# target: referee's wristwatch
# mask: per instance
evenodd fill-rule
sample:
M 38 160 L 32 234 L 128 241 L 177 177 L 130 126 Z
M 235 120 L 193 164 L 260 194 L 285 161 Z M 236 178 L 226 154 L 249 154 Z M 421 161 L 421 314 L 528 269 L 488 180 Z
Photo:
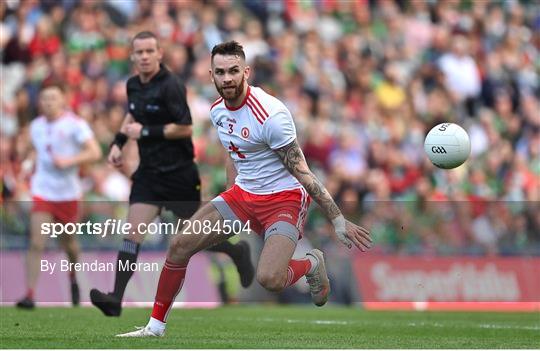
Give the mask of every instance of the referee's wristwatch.
M 162 139 L 164 138 L 164 126 L 162 125 L 153 125 L 151 126 L 144 126 L 141 130 L 141 138 L 145 138 Z

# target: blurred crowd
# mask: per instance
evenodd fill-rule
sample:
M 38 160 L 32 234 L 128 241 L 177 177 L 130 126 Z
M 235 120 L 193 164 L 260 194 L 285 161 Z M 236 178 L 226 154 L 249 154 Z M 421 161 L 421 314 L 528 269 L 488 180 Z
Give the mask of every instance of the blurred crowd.
M 0 2 L 1 90 L 0 170 L 3 206 L 2 219 L 13 232 L 24 231 L 25 225 L 14 213 L 27 211 L 29 169 L 19 155 L 29 142 L 28 125 L 38 115 L 36 99 L 40 87 L 45 81 L 63 79 L 70 108 L 90 123 L 105 153 L 126 112 L 125 80 L 133 73 L 129 59 L 131 37 L 140 30 L 152 30 L 159 36 L 165 64 L 184 79 L 194 123 L 194 141 L 203 183 L 204 200 L 209 200 L 225 187 L 224 153 L 209 119 L 209 107 L 218 95 L 209 78 L 210 52 L 215 44 L 234 38 L 244 46 L 252 72 L 251 84 L 264 89 L 284 101 L 295 119 L 299 141 L 313 170 L 339 202 L 347 216 L 371 229 L 376 245 L 374 251 L 399 253 L 468 254 L 540 254 L 540 6 L 537 1 L 399 0 L 237 1 L 63 0 L 9 0 Z M 106 160 L 82 168 L 85 190 L 85 218 L 121 217 L 122 211 L 110 201 L 127 201 L 130 188 L 129 176 L 137 166 L 137 146 L 131 141 L 127 146 L 128 161 L 121 173 L 107 165 Z M 462 166 L 452 171 L 438 170 L 427 159 L 423 150 L 423 138 L 432 127 L 441 122 L 456 122 L 468 130 L 472 145 L 471 158 Z M 314 205 L 311 211 L 306 237 L 316 246 L 324 246 L 340 255 L 327 224 Z

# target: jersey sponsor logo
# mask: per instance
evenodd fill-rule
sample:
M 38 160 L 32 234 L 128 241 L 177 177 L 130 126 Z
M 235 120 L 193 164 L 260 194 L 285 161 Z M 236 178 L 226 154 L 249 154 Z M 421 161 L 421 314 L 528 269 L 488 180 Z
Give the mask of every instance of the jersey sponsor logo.
M 244 138 L 248 138 L 250 134 L 250 132 L 248 128 L 247 127 L 243 127 L 241 131 L 241 136 Z
M 434 153 L 445 154 L 448 152 L 443 148 L 445 147 L 439 146 L 433 146 L 432 149 L 433 154 Z
M 216 124 L 220 127 L 224 128 L 223 127 L 223 123 L 220 121 L 219 120 Z
M 233 152 L 237 154 L 239 158 L 244 159 L 247 157 L 242 153 L 240 152 L 238 147 L 231 141 L 230 141 L 229 151 Z

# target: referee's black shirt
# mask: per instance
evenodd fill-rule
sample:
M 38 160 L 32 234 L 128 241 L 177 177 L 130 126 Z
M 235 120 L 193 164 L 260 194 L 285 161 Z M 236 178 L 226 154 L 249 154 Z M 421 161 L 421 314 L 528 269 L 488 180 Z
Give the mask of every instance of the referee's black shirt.
M 160 64 L 160 70 L 148 83 L 142 84 L 138 75 L 130 78 L 127 82 L 128 108 L 135 121 L 140 123 L 144 126 L 161 125 L 172 123 L 183 125 L 191 125 L 192 121 L 190 111 L 187 103 L 185 87 L 179 78 Z M 194 152 L 191 137 L 179 139 L 169 139 L 139 138 L 138 145 L 140 160 L 139 170 L 154 173 L 174 171 L 193 164 Z

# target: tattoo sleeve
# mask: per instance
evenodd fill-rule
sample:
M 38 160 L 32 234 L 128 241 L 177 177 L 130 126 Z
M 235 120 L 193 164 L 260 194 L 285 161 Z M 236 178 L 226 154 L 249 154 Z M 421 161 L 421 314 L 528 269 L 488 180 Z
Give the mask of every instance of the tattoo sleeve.
M 288 170 L 304 187 L 316 203 L 321 207 L 323 211 L 330 220 L 339 216 L 341 212 L 324 186 L 315 176 L 310 170 L 308 166 L 302 151 L 295 138 L 293 142 L 279 149 L 275 150 L 282 162 Z

